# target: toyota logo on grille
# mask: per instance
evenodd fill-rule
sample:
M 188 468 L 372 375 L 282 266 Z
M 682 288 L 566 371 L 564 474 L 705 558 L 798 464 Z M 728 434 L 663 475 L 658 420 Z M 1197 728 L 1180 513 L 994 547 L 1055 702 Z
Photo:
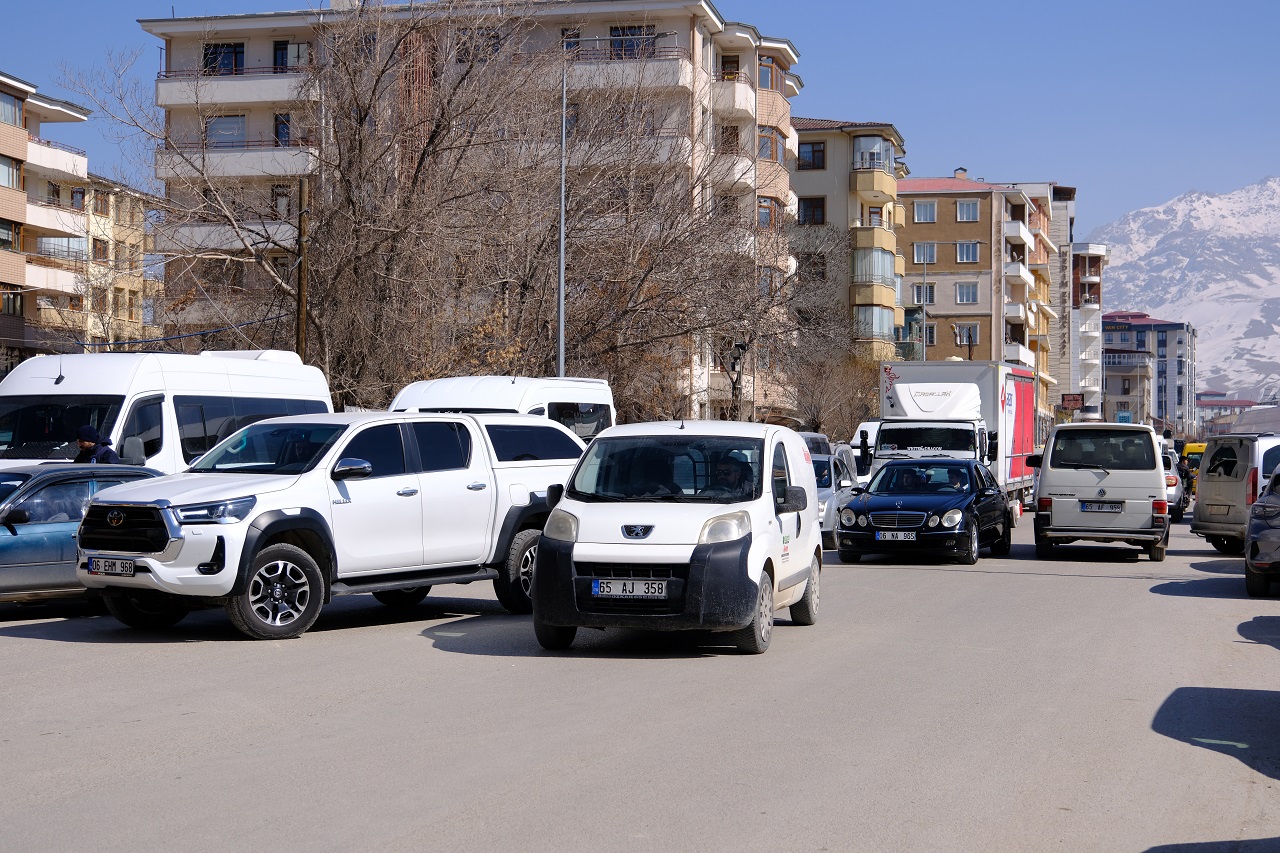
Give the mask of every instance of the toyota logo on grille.
M 629 539 L 643 539 L 650 535 L 653 529 L 653 525 L 624 525 L 622 528 L 623 535 Z
M 118 527 L 123 523 L 125 517 L 124 512 L 118 509 L 110 510 L 106 516 L 109 526 Z

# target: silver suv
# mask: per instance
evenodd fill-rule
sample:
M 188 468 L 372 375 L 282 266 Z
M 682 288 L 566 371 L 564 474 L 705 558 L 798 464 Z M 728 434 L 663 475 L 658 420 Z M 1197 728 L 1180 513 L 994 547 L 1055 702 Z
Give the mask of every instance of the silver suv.
M 1190 503 L 1190 495 L 1179 471 L 1176 454 L 1171 451 L 1164 451 L 1161 458 L 1164 469 L 1169 514 L 1171 523 L 1181 523 L 1185 512 Z
M 1250 507 L 1280 460 L 1280 436 L 1271 433 L 1249 434 L 1238 433 L 1213 437 L 1206 444 L 1197 478 L 1196 501 L 1190 526 L 1191 532 L 1204 538 L 1217 550 L 1226 554 L 1243 554 Z

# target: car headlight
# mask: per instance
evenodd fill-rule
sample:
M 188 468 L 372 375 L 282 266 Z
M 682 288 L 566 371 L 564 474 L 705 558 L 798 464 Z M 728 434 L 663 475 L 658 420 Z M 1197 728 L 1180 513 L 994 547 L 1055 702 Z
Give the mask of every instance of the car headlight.
M 840 511 L 840 521 L 841 525 L 847 528 L 851 528 L 855 526 L 857 522 L 857 514 L 851 509 L 847 507 Z
M 927 526 L 931 528 L 936 527 L 939 523 L 939 517 L 936 515 L 930 515 L 927 522 Z
M 826 511 L 827 504 L 827 500 L 818 500 L 818 511 L 820 516 L 824 516 Z
M 256 503 L 256 497 L 250 496 L 224 501 L 187 505 L 174 508 L 180 522 L 184 524 L 194 524 L 235 523 L 246 517 Z
M 745 511 L 737 511 L 708 519 L 704 524 L 696 543 L 700 545 L 734 541 L 747 536 L 751 531 L 751 525 L 750 514 Z
M 577 517 L 557 507 L 549 515 L 543 530 L 543 535 L 556 540 L 573 543 L 577 540 L 579 522 Z
M 860 527 L 865 527 L 869 524 L 869 519 L 866 514 L 858 515 L 857 522 Z
M 940 522 L 944 527 L 953 528 L 959 524 L 963 517 L 963 512 L 958 509 L 953 509 L 944 514 Z

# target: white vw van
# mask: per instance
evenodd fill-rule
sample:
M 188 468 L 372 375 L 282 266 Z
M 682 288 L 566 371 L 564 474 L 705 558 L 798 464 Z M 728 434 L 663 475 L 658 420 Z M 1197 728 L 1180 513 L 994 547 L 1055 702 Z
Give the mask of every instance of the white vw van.
M 389 407 L 391 411 L 499 413 L 507 412 L 545 416 L 565 426 L 586 442 L 616 422 L 616 414 L 611 388 L 606 380 L 589 378 L 551 377 L 467 376 L 424 380 L 410 384 L 398 393 Z
M 602 432 L 589 446 L 564 487 L 551 486 L 547 501 L 555 503 L 540 538 L 532 586 L 534 628 L 538 643 L 550 650 L 570 647 L 579 627 L 722 631 L 743 651 L 760 654 L 770 644 L 775 610 L 789 608 L 792 623 L 806 626 L 816 622 L 822 554 L 816 485 L 811 455 L 801 435 L 782 426 L 720 421 L 676 421 L 619 426 Z
M 1043 454 L 1030 455 L 1026 464 L 1039 469 L 1034 527 L 1037 558 L 1051 558 L 1055 545 L 1077 541 L 1116 542 L 1142 547 L 1154 562 L 1164 560 L 1169 532 L 1166 483 L 1153 429 L 1144 425 L 1109 423 L 1076 423 L 1056 425 Z
M 18 364 L 0 383 L 0 469 L 50 460 L 70 461 L 77 453 L 76 430 L 91 424 L 103 438 L 110 438 L 123 463 L 142 465 L 168 473 L 183 471 L 193 460 L 240 427 L 268 417 L 333 411 L 327 380 L 318 368 L 304 365 L 295 353 L 275 350 L 211 351 L 196 355 L 161 353 L 103 353 L 37 356 Z

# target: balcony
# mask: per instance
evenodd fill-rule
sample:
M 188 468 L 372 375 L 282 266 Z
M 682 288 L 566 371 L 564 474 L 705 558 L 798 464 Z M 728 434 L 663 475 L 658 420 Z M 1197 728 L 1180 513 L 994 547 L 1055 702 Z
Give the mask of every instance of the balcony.
M 894 344 L 896 356 L 899 360 L 910 361 L 915 361 L 922 360 L 924 353 L 924 348 L 922 343 L 918 341 L 895 341 Z
M 712 94 L 713 112 L 717 117 L 738 121 L 753 120 L 755 113 L 755 94 L 749 78 L 744 72 L 725 71 L 715 75 L 712 85 Z
M 194 107 L 204 103 L 230 106 L 288 103 L 294 101 L 316 101 L 315 88 L 303 89 L 307 76 L 307 68 L 296 67 L 277 73 L 274 66 L 260 69 L 250 69 L 234 74 L 208 75 L 197 69 L 161 72 L 156 83 L 156 105 L 162 108 Z
M 634 40 L 625 40 L 629 43 L 620 47 L 581 48 L 566 54 L 573 60 L 568 67 L 567 85 L 571 90 L 606 89 L 611 91 L 633 89 L 681 91 L 687 93 L 693 93 L 693 68 L 687 48 L 633 44 Z
M 31 289 L 42 291 L 49 291 L 67 294 L 75 294 L 81 291 L 81 277 L 71 270 L 29 263 L 26 272 L 26 286 Z
M 277 221 L 273 222 L 245 222 L 241 227 L 242 239 L 230 225 L 215 223 L 194 223 L 164 227 L 154 234 L 152 252 L 163 255 L 182 255 L 198 250 L 233 252 L 246 251 L 245 240 L 253 250 L 261 250 L 273 247 L 290 248 L 295 246 L 297 239 L 296 225 L 288 222 Z
M 1099 378 L 1095 376 L 1090 376 L 1086 377 L 1082 377 L 1079 384 L 1081 389 L 1096 392 L 1100 390 L 1101 386 L 1101 382 Z
M 1024 222 L 1017 220 L 1010 220 L 1006 219 L 1004 222 L 1004 234 L 1005 240 L 1011 243 L 1022 245 L 1029 245 L 1033 242 L 1034 238 L 1031 231 Z
M 21 223 L 25 221 L 28 201 L 25 193 L 21 190 L 0 186 L 0 219 Z
M 893 201 L 897 195 L 897 180 L 892 171 L 892 165 L 880 158 L 855 157 L 851 167 L 849 183 L 850 191 L 857 193 L 866 200 L 873 202 L 886 203 Z
M 1032 368 L 1036 367 L 1035 353 L 1029 348 L 1018 343 L 1006 342 L 1003 348 L 1003 361 L 1007 363 L 1023 365 Z
M 156 177 L 162 181 L 182 177 L 194 177 L 203 172 L 211 177 L 299 177 L 314 172 L 315 149 L 304 139 L 282 146 L 272 141 L 246 141 L 206 147 L 199 143 L 177 143 L 171 147 L 157 150 L 155 163 Z
M 25 284 L 26 278 L 26 264 L 21 254 L 0 248 L 0 283 L 21 286 Z
M 1101 278 L 1100 274 L 1094 274 L 1082 273 L 1079 278 L 1080 284 L 1101 284 Z
M 1099 350 L 1095 348 L 1091 348 L 1082 351 L 1080 357 L 1080 362 L 1088 364 L 1096 364 L 1100 363 L 1101 354 Z
M 896 237 L 893 230 L 891 221 L 886 219 L 874 219 L 868 221 L 856 220 L 852 223 L 853 243 L 855 249 L 880 249 L 895 253 L 897 248 Z
M 1101 338 L 1101 324 L 1096 322 L 1082 323 L 1079 329 L 1082 338 Z
M 28 228 L 36 229 L 47 235 L 77 237 L 84 237 L 87 233 L 87 221 L 84 209 L 71 207 L 51 198 L 41 197 L 29 197 L 26 209 L 26 221 Z
M 1004 272 L 1005 282 L 1020 283 L 1029 288 L 1034 286 L 1035 282 L 1028 267 L 1020 261 L 1010 261 L 1005 263 Z
M 716 149 L 712 169 L 711 181 L 717 189 L 727 189 L 743 192 L 750 190 L 755 186 L 755 160 L 740 148 L 726 147 Z
M 87 179 L 87 154 L 83 150 L 59 143 L 42 139 L 35 136 L 30 136 L 27 152 L 27 163 L 29 167 L 36 167 L 39 171 L 74 177 L 81 180 Z
M 1004 314 L 1006 321 L 1025 324 L 1027 316 L 1026 308 L 1024 304 L 1010 301 L 1004 303 Z

